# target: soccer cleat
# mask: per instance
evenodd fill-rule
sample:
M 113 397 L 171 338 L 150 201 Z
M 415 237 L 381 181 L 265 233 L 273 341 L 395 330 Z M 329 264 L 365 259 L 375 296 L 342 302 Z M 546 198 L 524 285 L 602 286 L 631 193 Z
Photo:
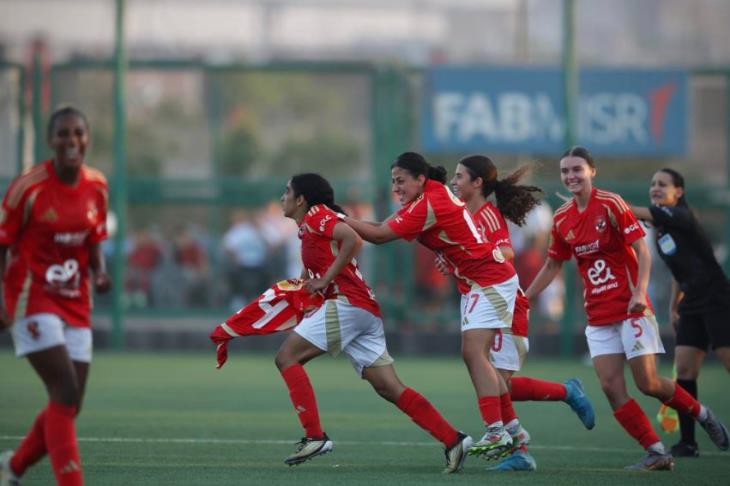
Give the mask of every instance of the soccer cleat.
M 13 451 L 8 450 L 0 454 L 0 486 L 20 486 L 20 481 L 18 476 L 14 473 L 10 467 L 10 461 L 13 455 Z
M 566 389 L 566 396 L 565 401 L 577 415 L 585 427 L 590 430 L 595 426 L 595 414 L 591 402 L 586 395 L 581 381 L 576 378 L 571 378 L 564 382 Z
M 514 434 L 510 434 L 512 439 L 512 450 L 517 449 L 524 446 L 526 447 L 530 442 L 530 435 L 528 431 L 520 424 L 517 430 Z
M 480 440 L 472 445 L 468 452 L 469 455 L 475 455 L 482 456 L 488 460 L 499 458 L 506 452 L 512 449 L 512 439 L 509 433 L 502 427 L 497 428 L 488 428 L 486 433 Z
M 534 459 L 527 451 L 521 450 L 517 450 L 506 457 L 494 466 L 486 468 L 489 471 L 533 471 L 537 469 L 536 461 Z
M 647 454 L 637 463 L 626 467 L 627 470 L 640 471 L 644 471 L 673 470 L 674 466 L 674 461 L 671 454 L 662 454 L 652 451 L 647 451 Z
M 443 472 L 447 474 L 459 472 L 463 467 L 467 454 L 467 453 L 473 442 L 473 439 L 469 436 L 459 431 L 457 440 L 455 444 L 445 450 L 446 463 L 446 467 Z
M 695 443 L 691 443 L 681 441 L 671 447 L 671 454 L 675 457 L 699 457 L 700 453 L 699 452 L 698 445 Z
M 728 450 L 730 443 L 728 431 L 724 424 L 719 419 L 710 409 L 706 407 L 707 416 L 704 421 L 700 422 L 700 424 L 705 430 L 712 441 L 720 450 Z
M 285 464 L 290 466 L 297 465 L 311 459 L 316 456 L 325 454 L 333 450 L 333 443 L 325 433 L 321 439 L 317 439 L 305 437 L 298 442 L 296 451 L 284 460 Z

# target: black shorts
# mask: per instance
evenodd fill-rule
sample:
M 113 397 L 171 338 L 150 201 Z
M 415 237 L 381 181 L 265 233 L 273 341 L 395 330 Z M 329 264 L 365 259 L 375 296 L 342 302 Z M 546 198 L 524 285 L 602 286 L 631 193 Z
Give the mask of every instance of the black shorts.
M 730 321 L 727 320 L 730 315 L 730 306 L 716 308 L 697 314 L 684 314 L 680 313 L 680 317 L 676 337 L 676 345 L 690 346 L 707 351 L 709 344 L 713 350 L 719 347 L 726 347 L 730 346 Z

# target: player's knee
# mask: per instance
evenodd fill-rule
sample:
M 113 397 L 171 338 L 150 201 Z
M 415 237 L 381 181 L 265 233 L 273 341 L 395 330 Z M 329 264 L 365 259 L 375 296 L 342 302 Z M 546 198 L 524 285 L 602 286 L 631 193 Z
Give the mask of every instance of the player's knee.
M 285 350 L 280 350 L 276 355 L 274 359 L 275 364 L 279 371 L 282 371 L 294 363 L 293 359 L 290 353 Z
M 660 395 L 661 391 L 661 383 L 656 379 L 646 378 L 642 379 L 636 380 L 636 385 L 640 392 L 645 395 L 650 396 L 656 396 Z

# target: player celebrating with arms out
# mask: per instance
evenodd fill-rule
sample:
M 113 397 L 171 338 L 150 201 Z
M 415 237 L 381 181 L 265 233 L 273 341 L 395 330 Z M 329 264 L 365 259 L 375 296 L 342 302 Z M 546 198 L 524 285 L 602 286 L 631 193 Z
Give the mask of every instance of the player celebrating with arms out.
M 574 197 L 555 212 L 547 261 L 525 293 L 529 299 L 542 291 L 556 275 L 565 261 L 575 256 L 584 285 L 585 305 L 588 321 L 585 333 L 597 376 L 620 425 L 647 450 L 646 455 L 629 469 L 648 470 L 671 470 L 674 465 L 673 458 L 659 438 L 639 404 L 628 395 L 624 375 L 624 362 L 628 361 L 637 388 L 646 395 L 655 397 L 674 409 L 693 415 L 704 425 L 712 440 L 721 448 L 727 448 L 727 431 L 715 416 L 680 386 L 657 374 L 655 355 L 664 351 L 651 304 L 646 296 L 651 259 L 642 228 L 622 198 L 616 194 L 595 188 L 592 183 L 596 173 L 595 163 L 588 150 L 582 147 L 573 147 L 564 153 L 560 162 L 561 181 Z
M 358 374 L 370 383 L 377 393 L 395 405 L 445 446 L 446 464 L 445 473 L 455 473 L 462 469 L 472 439 L 454 429 L 425 397 L 402 383 L 396 374 L 392 359 L 388 353 L 379 305 L 361 275 L 354 257 L 362 245 L 362 239 L 347 225 L 340 221 L 337 213 L 344 214 L 334 202 L 334 193 L 329 183 L 321 175 L 308 173 L 292 176 L 281 199 L 284 214 L 298 223 L 304 269 L 302 277 L 308 279 L 304 285 L 313 293 L 322 292 L 326 300 L 317 310 L 306 316 L 282 344 L 275 361 L 289 390 L 291 399 L 305 433 L 296 451 L 284 461 L 287 465 L 295 465 L 332 450 L 333 443 L 321 428 L 315 394 L 303 365 L 312 359 L 325 353 L 336 356 L 342 352 L 347 355 Z
M 497 168 L 490 158 L 482 155 L 473 155 L 460 159 L 451 182 L 455 194 L 462 199 L 473 216 L 478 229 L 485 239 L 497 245 L 506 259 L 513 260 L 514 253 L 505 216 L 517 225 L 522 226 L 529 211 L 541 202 L 533 194 L 541 191 L 538 187 L 518 185 L 519 180 L 528 172 L 530 166 L 524 166 L 502 179 L 498 179 Z M 518 289 L 516 299 L 512 328 L 498 334 L 490 354 L 490 359 L 509 387 L 512 401 L 536 400 L 543 401 L 566 401 L 576 413 L 586 428 L 592 429 L 595 423 L 593 407 L 586 396 L 579 380 L 571 379 L 562 384 L 528 377 L 513 377 L 513 373 L 520 370 L 529 350 L 528 331 L 529 302 L 522 291 Z M 493 468 L 497 470 L 524 470 L 533 468 L 532 459 L 524 450 L 518 449 Z M 526 445 L 530 437 L 522 437 L 507 423 L 507 428 L 520 445 Z M 486 198 L 495 195 L 496 206 Z
M 478 406 L 486 428 L 484 436 L 472 446 L 469 453 L 492 458 L 498 458 L 513 447 L 513 440 L 503 420 L 517 420 L 505 383 L 490 361 L 490 349 L 499 330 L 511 327 L 518 281 L 515 271 L 496 246 L 483 240 L 463 202 L 454 196 L 446 185 L 446 170 L 441 166 L 433 167 L 418 153 L 406 152 L 399 155 L 391 167 L 392 190 L 399 198 L 403 207 L 385 221 L 377 223 L 365 222 L 347 217 L 343 219 L 364 239 L 373 243 L 380 244 L 402 238 L 408 240 L 416 239 L 435 253 L 455 276 L 461 299 L 462 356 L 469 372 L 477 397 Z M 521 429 L 518 420 L 514 427 Z
M 665 168 L 656 172 L 651 180 L 650 197 L 653 205 L 649 207 L 630 206 L 632 210 L 639 219 L 651 222 L 655 226 L 657 251 L 669 268 L 673 277 L 669 314 L 676 333 L 675 361 L 677 372 L 677 382 L 693 396 L 697 397 L 697 380 L 700 368 L 710 344 L 726 369 L 730 370 L 730 328 L 726 319 L 730 312 L 730 284 L 715 256 L 710 242 L 687 203 L 683 176 L 673 169 Z M 699 452 L 695 438 L 695 416 L 679 414 L 681 440 L 671 448 L 672 455 L 683 457 L 697 457 Z M 729 446 L 725 438 L 724 449 Z M 703 424 L 711 425 L 711 421 Z
M 75 430 L 75 418 L 80 408 L 91 359 L 92 337 L 90 326 L 91 296 L 91 278 L 97 291 L 106 291 L 111 286 L 99 244 L 106 236 L 107 184 L 103 174 L 83 164 L 90 138 L 88 122 L 80 111 L 68 106 L 53 113 L 48 124 L 48 141 L 54 153 L 54 158 L 38 164 L 13 181 L 4 197 L 0 222 L 0 267 L 3 271 L 3 303 L 0 307 L 0 327 L 10 327 L 17 356 L 25 356 L 45 385 L 49 399 L 48 405 L 39 415 L 16 451 L 3 453 L 0 464 L 0 484 L 16 485 L 26 469 L 48 454 L 57 483 L 64 486 L 81 485 L 83 480 Z

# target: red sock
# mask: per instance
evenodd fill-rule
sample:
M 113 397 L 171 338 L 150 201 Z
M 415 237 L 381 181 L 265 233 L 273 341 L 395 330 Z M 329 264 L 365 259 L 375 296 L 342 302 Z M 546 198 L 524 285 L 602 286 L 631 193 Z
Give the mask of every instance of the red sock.
M 653 429 L 647 416 L 635 400 L 631 399 L 613 412 L 614 416 L 621 426 L 646 449 L 653 444 L 661 441 Z
M 670 400 L 662 403 L 674 409 L 680 413 L 686 414 L 696 418 L 700 412 L 701 406 L 699 402 L 686 391 L 683 387 L 678 384 L 675 384 L 675 390 L 673 395 Z
M 294 364 L 281 371 L 281 374 L 284 379 L 289 390 L 290 397 L 298 416 L 299 420 L 305 431 L 306 437 L 319 439 L 324 436 L 320 422 L 315 394 L 307 374 L 302 365 L 298 364 Z
M 56 481 L 59 486 L 83 486 L 83 478 L 75 430 L 75 418 L 77 407 L 50 401 L 46 410 L 45 425 L 45 441 Z
M 505 393 L 499 397 L 500 403 L 500 409 L 502 420 L 505 425 L 509 424 L 511 421 L 517 418 L 516 414 L 513 407 L 511 398 L 509 393 Z
M 511 377 L 511 397 L 512 401 L 563 401 L 566 397 L 566 389 L 564 384 L 560 383 L 541 380 L 533 378 L 532 377 Z
M 487 426 L 496 422 L 502 421 L 500 402 L 500 398 L 497 396 L 483 396 L 478 398 L 478 405 L 483 421 Z
M 13 472 L 18 476 L 22 476 L 27 469 L 43 457 L 47 452 L 45 443 L 44 428 L 46 413 L 47 409 L 43 409 L 38 415 L 30 429 L 21 443 L 14 453 L 10 462 L 10 466 Z
M 443 417 L 435 407 L 424 397 L 416 391 L 410 388 L 406 388 L 396 402 L 397 407 L 410 417 L 415 423 L 428 432 L 447 447 L 451 447 L 456 441 L 458 437 L 458 432 Z

